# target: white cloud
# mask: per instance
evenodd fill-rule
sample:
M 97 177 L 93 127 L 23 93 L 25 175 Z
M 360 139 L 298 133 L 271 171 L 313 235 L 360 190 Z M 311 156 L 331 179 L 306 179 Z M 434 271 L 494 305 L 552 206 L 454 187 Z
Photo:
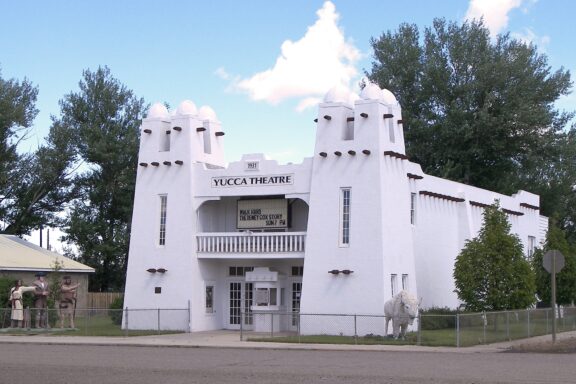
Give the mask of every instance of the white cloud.
M 537 46 L 540 51 L 545 51 L 546 46 L 550 43 L 550 37 L 545 35 L 546 36 L 537 36 L 532 29 L 528 28 L 524 28 L 523 32 L 515 32 L 511 33 L 511 36 L 523 42 L 528 44 L 533 43 Z
M 214 73 L 215 74 L 219 77 L 224 80 L 229 80 L 231 77 L 229 73 L 223 68 L 225 67 L 220 67 L 216 69 Z
M 302 110 L 318 102 L 320 97 L 337 83 L 348 85 L 357 74 L 356 63 L 361 57 L 359 50 L 350 42 L 346 40 L 342 31 L 338 25 L 339 16 L 332 2 L 326 1 L 317 12 L 318 18 L 314 25 L 310 26 L 303 37 L 299 40 L 294 42 L 289 40 L 284 41 L 281 47 L 281 53 L 273 67 L 250 77 L 236 81 L 234 85 L 237 90 L 248 93 L 253 100 L 260 100 L 275 104 L 290 98 L 302 98 L 297 110 Z
M 301 112 L 309 108 L 313 107 L 317 105 L 322 101 L 322 97 L 306 97 L 299 102 L 296 108 L 297 112 Z
M 465 16 L 465 19 L 479 19 L 484 16 L 484 21 L 492 36 L 496 36 L 500 32 L 507 27 L 509 18 L 508 13 L 512 10 L 521 6 L 524 0 L 470 0 L 469 7 Z

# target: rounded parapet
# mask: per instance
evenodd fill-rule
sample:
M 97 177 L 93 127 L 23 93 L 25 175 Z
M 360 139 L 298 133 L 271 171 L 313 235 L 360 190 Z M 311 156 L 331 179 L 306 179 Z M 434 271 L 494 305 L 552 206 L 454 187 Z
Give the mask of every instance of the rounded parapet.
M 176 115 L 195 115 L 199 112 L 198 111 L 195 104 L 191 101 L 189 100 L 185 100 L 181 102 L 176 111 Z
M 154 119 L 163 118 L 161 119 L 166 119 L 170 116 L 168 111 L 166 107 L 161 103 L 154 103 L 149 109 L 147 114 L 147 118 Z

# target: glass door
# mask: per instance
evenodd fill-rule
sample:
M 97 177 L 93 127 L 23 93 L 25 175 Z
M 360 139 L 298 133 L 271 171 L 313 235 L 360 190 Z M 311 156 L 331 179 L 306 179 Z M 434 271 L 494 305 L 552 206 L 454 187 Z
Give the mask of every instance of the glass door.
M 292 317 L 291 326 L 292 330 L 298 330 L 299 326 L 299 319 L 300 305 L 302 286 L 302 282 L 292 282 L 292 296 L 291 305 Z
M 252 329 L 253 323 L 253 317 L 251 307 L 253 303 L 253 283 L 248 283 L 241 281 L 229 282 L 229 305 L 228 328 L 231 329 L 240 329 L 241 325 L 243 329 Z

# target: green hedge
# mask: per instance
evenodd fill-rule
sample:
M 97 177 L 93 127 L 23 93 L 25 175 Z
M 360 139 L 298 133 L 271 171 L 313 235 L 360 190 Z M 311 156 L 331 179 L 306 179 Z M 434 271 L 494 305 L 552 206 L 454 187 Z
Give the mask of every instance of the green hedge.
M 120 325 L 122 324 L 123 306 L 123 296 L 117 298 L 110 304 L 109 309 L 109 315 L 114 325 Z
M 428 309 L 420 311 L 421 321 L 421 330 L 426 330 L 455 329 L 456 325 L 456 317 L 457 311 L 453 309 L 446 307 L 433 307 Z

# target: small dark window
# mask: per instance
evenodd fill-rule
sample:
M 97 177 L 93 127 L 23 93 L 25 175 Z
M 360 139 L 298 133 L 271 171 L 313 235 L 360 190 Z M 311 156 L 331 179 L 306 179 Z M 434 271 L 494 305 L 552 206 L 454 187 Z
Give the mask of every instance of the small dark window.
M 303 266 L 292 266 L 291 276 L 303 276 Z
M 251 271 L 253 271 L 254 267 L 248 266 L 250 267 L 236 266 L 230 266 L 229 269 L 229 276 L 245 276 L 245 273 Z
M 205 305 L 206 313 L 213 313 L 213 299 L 214 287 L 212 286 L 206 286 L 205 295 Z
M 161 289 L 161 287 L 155 287 L 155 294 L 161 294 L 162 287 Z

